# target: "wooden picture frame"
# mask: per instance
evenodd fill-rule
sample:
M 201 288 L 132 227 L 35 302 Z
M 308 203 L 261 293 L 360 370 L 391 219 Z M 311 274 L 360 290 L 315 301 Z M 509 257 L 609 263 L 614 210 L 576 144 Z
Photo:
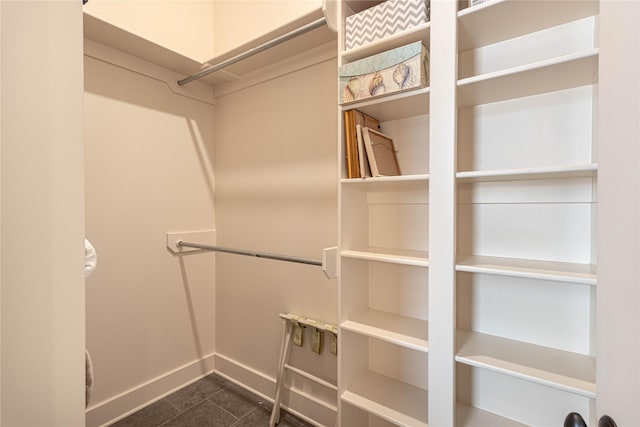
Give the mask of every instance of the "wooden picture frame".
M 372 175 L 370 167 L 365 148 L 364 141 L 362 133 L 363 126 L 356 124 L 356 130 L 358 146 L 358 151 L 360 167 L 360 177 L 363 178 L 372 177 Z
M 345 156 L 346 156 L 347 178 L 359 178 L 363 177 L 361 170 L 360 160 L 362 157 L 359 151 L 357 133 L 357 126 L 368 127 L 374 129 L 379 129 L 379 121 L 375 118 L 360 111 L 355 109 L 344 111 Z
M 391 137 L 371 128 L 363 127 L 362 132 L 372 177 L 391 176 L 396 176 L 401 174 L 396 154 L 395 146 Z

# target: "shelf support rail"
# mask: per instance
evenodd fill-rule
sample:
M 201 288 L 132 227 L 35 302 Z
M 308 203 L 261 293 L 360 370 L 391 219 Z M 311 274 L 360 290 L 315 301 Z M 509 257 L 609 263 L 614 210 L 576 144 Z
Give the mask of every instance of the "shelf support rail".
M 309 265 L 320 266 L 325 274 L 329 278 L 336 278 L 335 267 L 336 247 L 324 248 L 322 260 L 313 259 L 261 252 L 232 248 L 188 242 L 178 240 L 176 243 L 177 248 L 186 247 L 197 249 L 241 255 L 290 262 L 305 264 Z
M 327 24 L 327 19 L 323 17 L 290 32 L 248 50 L 240 54 L 219 63 L 210 66 L 192 75 L 178 81 L 177 82 L 178 86 L 182 86 L 200 78 L 250 57 L 308 32 Z

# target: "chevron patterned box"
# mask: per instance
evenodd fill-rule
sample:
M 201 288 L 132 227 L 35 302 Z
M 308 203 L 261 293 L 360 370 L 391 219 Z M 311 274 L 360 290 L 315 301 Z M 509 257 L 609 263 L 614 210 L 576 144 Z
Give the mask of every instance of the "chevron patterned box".
M 427 22 L 430 18 L 430 0 L 389 0 L 346 18 L 346 46 L 346 50 L 356 48 Z
M 339 78 L 340 88 L 339 99 L 341 104 L 364 99 L 426 86 L 428 83 L 429 53 L 423 43 L 419 41 L 372 56 L 339 67 Z

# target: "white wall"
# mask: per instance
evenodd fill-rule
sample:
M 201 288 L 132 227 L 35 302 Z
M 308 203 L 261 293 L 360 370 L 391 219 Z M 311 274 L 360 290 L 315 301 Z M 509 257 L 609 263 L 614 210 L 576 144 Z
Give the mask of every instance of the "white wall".
M 86 154 L 86 234 L 98 252 L 98 267 L 88 280 L 86 309 L 87 347 L 92 356 L 95 370 L 95 386 L 86 425 L 100 425 L 132 410 L 212 370 L 215 334 L 214 273 L 213 254 L 186 255 L 182 259 L 171 254 L 165 246 L 165 232 L 214 229 L 214 189 L 213 171 L 214 105 L 172 92 L 166 82 L 178 77 L 173 73 L 117 52 L 86 39 L 84 115 Z
M 640 114 L 640 58 L 640 6 L 639 2 L 615 1 L 604 1 L 600 3 L 599 122 L 600 145 L 608 147 L 599 153 L 598 243 L 601 250 L 598 255 L 598 273 L 603 279 L 598 281 L 597 301 L 598 309 L 598 363 L 597 378 L 598 390 L 597 411 L 599 416 L 606 414 L 611 415 L 619 426 L 640 425 L 640 310 L 640 272 L 638 268 L 638 256 L 640 249 L 640 229 L 638 219 L 640 215 L 640 150 L 640 126 L 637 119 Z
M 308 61 L 297 65 L 260 71 L 226 91 L 218 91 L 216 114 L 215 170 L 216 174 L 216 223 L 219 245 L 319 259 L 323 248 L 337 245 L 337 180 L 336 143 L 336 76 L 335 45 L 331 45 L 324 54 L 309 54 Z M 294 313 L 336 324 L 337 320 L 337 296 L 336 279 L 328 280 L 318 267 L 254 258 L 220 254 L 217 259 L 216 276 L 216 368 L 268 396 L 273 396 L 275 372 L 281 337 L 280 312 Z M 294 347 L 293 359 L 298 365 L 324 377 L 336 379 L 336 358 L 326 350 L 319 356 L 309 348 L 310 335 L 306 335 L 307 343 L 303 348 Z M 312 411 L 292 397 L 284 401 L 313 419 Z M 313 392 L 319 398 L 335 402 L 335 393 L 318 390 Z M 321 419 L 323 425 L 332 425 L 333 419 Z M 311 386 L 296 385 L 309 391 Z
M 64 1 L 1 1 L 2 107 L 1 228 L 2 232 L 1 381 L 1 425 L 14 427 L 49 426 L 84 426 L 84 201 L 82 123 L 82 38 L 81 3 Z

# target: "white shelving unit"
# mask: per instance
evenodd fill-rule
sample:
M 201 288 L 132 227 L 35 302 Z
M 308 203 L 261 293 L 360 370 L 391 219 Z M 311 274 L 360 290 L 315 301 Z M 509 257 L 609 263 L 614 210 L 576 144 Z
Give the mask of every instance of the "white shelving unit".
M 598 1 L 494 1 L 456 11 L 454 2 L 432 4 L 432 22 L 384 40 L 344 52 L 344 33 L 339 34 L 339 65 L 345 64 L 420 39 L 431 52 L 431 87 L 340 106 L 338 115 L 353 107 L 379 119 L 384 132 L 393 135 L 403 176 L 347 180 L 342 125 L 339 130 L 340 160 L 340 296 L 339 415 L 341 426 L 434 425 L 479 426 L 560 425 L 568 412 L 578 411 L 591 423 L 595 423 L 596 378 L 595 305 L 598 279 L 596 230 L 598 161 L 597 153 Z M 340 20 L 357 11 L 357 2 L 341 1 Z
M 339 385 L 341 426 L 385 426 L 390 425 L 427 426 L 428 316 L 428 289 L 429 145 L 428 136 L 430 91 L 427 87 L 345 105 L 339 108 L 340 124 L 345 110 L 357 109 L 379 120 L 382 131 L 393 136 L 402 175 L 392 177 L 347 179 L 345 167 L 341 162 L 342 178 L 340 182 L 340 257 L 341 261 Z M 345 52 L 340 49 L 339 62 L 344 64 L 419 40 L 429 47 L 429 23 L 378 42 Z M 362 3 L 357 2 L 342 2 L 340 10 L 343 19 Z M 340 152 L 344 154 L 343 125 L 339 128 Z M 339 34 L 339 46 L 344 46 L 344 34 Z
M 458 133 L 457 207 L 457 305 L 456 362 L 482 373 L 465 380 L 462 374 L 455 384 L 459 402 L 528 425 L 559 425 L 567 413 L 574 411 L 595 422 L 595 291 L 597 282 L 595 224 L 597 184 L 596 138 L 593 133 L 599 49 L 597 45 L 597 2 L 527 2 L 497 1 L 458 12 L 458 58 L 460 70 L 457 83 Z M 543 392 L 554 399 L 536 413 L 512 409 L 525 407 L 532 393 Z M 531 28 L 516 26 L 506 16 L 526 16 Z M 503 393 L 511 395 L 510 409 L 501 397 Z M 494 397 L 483 391 L 494 386 Z M 544 46 L 545 52 L 537 52 L 538 46 Z M 469 75 L 470 68 L 479 72 Z

